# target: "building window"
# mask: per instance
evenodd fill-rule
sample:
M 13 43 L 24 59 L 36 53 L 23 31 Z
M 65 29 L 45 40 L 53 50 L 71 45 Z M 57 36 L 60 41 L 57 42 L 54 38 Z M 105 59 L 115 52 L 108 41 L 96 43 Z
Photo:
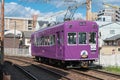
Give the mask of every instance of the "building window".
M 105 18 L 103 18 L 103 21 L 105 21 Z
M 32 24 L 32 20 L 28 20 L 28 24 Z
M 118 48 L 118 51 L 120 51 L 120 48 Z
M 115 30 L 110 30 L 110 34 L 115 34 Z
M 32 30 L 32 26 L 28 26 L 28 30 Z

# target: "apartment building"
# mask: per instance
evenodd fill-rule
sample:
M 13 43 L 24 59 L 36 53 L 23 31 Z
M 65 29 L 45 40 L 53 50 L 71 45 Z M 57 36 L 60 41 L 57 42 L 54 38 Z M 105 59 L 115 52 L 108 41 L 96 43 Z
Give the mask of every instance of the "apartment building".
M 120 21 L 120 9 L 106 8 L 104 9 L 99 11 L 97 17 L 98 15 L 98 21 L 102 21 L 100 20 L 104 21 L 108 20 L 108 16 L 110 18 L 111 16 L 111 22 L 113 22 Z
M 33 29 L 33 22 L 32 18 L 25 18 L 11 17 L 5 17 L 5 30 L 12 30 L 25 31 L 32 31 Z

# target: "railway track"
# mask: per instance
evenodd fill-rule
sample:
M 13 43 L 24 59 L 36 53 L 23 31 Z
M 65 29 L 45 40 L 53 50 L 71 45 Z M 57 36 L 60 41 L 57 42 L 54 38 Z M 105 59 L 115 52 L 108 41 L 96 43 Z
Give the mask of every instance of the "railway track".
M 73 69 L 69 70 L 72 72 L 74 72 L 79 74 L 86 75 L 88 77 L 89 77 L 94 80 L 103 80 L 103 79 L 90 74 L 86 74 L 86 73 Z
M 32 79 L 33 80 L 40 80 L 37 78 L 28 71 L 18 65 L 14 64 L 15 67 L 21 70 L 24 74 L 28 76 L 28 78 Z
M 10 58 L 5 59 L 8 61 L 14 62 L 13 63 L 14 65 L 21 70 L 27 75 L 31 77 L 32 78 L 34 79 L 32 80 L 72 80 L 64 75 L 65 73 L 60 72 L 62 73 L 60 73 L 57 71 L 52 70 L 47 68 L 48 67 L 42 66 L 38 66 L 30 63 L 23 60 L 22 60 L 15 58 L 14 59 L 9 57 Z M 21 61 L 23 65 L 23 63 L 28 64 L 36 68 L 40 71 L 40 69 L 43 69 L 45 72 L 50 74 L 51 76 L 51 72 L 54 77 L 55 77 L 55 76 L 59 78 L 55 79 L 50 79 L 52 78 L 48 79 L 38 79 L 38 78 L 34 76 L 35 75 L 30 73 L 31 71 L 30 70 L 26 70 L 18 65 L 17 66 L 16 62 L 15 62 L 12 60 L 20 61 L 18 62 L 17 63 L 21 63 Z M 34 74 L 36 72 L 35 70 Z M 33 69 L 32 67 L 31 69 Z M 47 77 L 48 77 L 48 76 L 47 75 Z
M 111 76 L 111 79 L 112 80 L 112 78 L 117 78 L 115 79 L 120 80 L 120 74 L 111 73 L 106 71 L 99 70 L 93 69 L 90 70 L 96 73 L 105 75 L 110 76 Z M 109 78 L 109 80 L 110 80 L 110 79 Z
M 38 80 L 38 79 L 27 71 L 25 70 L 21 67 L 8 61 L 5 61 L 4 64 L 5 67 L 9 68 L 9 72 L 8 70 L 7 68 L 7 72 L 5 69 L 6 74 L 10 73 L 11 71 L 12 73 L 10 74 L 15 75 L 11 77 L 11 80 L 17 80 L 15 79 L 19 80 L 23 79 L 24 80 Z M 16 71 L 16 75 L 14 74 Z
M 82 71 L 73 69 L 71 69 L 71 71 L 81 74 L 87 75 L 91 77 L 95 77 L 97 79 L 98 77 L 98 80 L 120 80 L 120 75 L 119 74 L 115 74 L 108 72 L 102 71 L 100 70 L 90 69 L 86 71 Z
M 19 60 L 21 61 L 20 59 L 22 59 L 22 61 L 28 62 L 26 62 L 31 64 L 32 63 L 32 65 L 33 65 L 39 68 L 40 67 L 40 65 L 38 66 L 38 64 L 41 64 L 43 68 L 50 70 L 53 73 L 58 75 L 61 75 L 63 78 L 65 78 L 66 80 L 120 80 L 120 75 L 117 75 L 112 73 L 108 73 L 107 71 L 105 74 L 103 71 L 93 70 L 92 68 L 91 70 L 87 70 L 87 71 L 80 71 L 80 70 L 70 69 L 70 70 L 63 70 L 63 69 L 58 69 L 58 68 L 56 68 L 55 67 L 53 68 L 53 67 L 47 65 L 47 67 L 46 67 L 46 64 L 41 64 L 41 63 L 36 62 L 35 61 L 33 62 L 33 59 L 30 58 L 20 58 L 18 57 L 18 58 L 14 58 L 14 59 L 18 60 L 18 58 L 19 58 Z M 78 76 L 80 76 L 78 77 Z M 10 57 L 9 57 L 10 58 Z M 37 66 L 36 65 L 37 65 Z M 114 76 L 113 75 L 114 75 Z M 75 78 L 74 77 L 75 77 Z

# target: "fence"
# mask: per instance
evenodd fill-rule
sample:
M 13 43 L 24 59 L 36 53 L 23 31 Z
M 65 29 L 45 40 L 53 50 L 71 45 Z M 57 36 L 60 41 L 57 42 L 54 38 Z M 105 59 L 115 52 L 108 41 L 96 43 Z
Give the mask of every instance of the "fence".
M 5 48 L 4 51 L 5 55 L 18 56 L 31 56 L 31 54 L 29 50 L 30 49 L 25 49 L 13 48 Z

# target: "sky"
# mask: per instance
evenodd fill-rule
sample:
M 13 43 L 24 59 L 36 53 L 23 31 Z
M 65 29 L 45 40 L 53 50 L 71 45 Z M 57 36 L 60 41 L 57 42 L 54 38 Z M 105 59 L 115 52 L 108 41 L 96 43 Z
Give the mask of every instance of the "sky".
M 81 3 L 85 3 L 86 0 L 5 0 L 5 16 L 8 17 L 29 17 L 29 18 L 33 16 L 31 15 L 39 15 L 40 18 L 40 16 L 45 17 L 61 17 L 63 18 L 65 14 L 68 7 L 68 6 L 73 5 L 80 3 L 81 5 Z M 103 2 L 106 3 L 118 6 L 120 6 L 120 1 L 118 0 L 92 0 L 92 12 L 97 12 L 103 8 L 102 2 L 103 4 Z M 85 19 L 86 13 L 86 5 L 83 5 L 79 6 L 74 15 L 75 17 L 79 17 Z

